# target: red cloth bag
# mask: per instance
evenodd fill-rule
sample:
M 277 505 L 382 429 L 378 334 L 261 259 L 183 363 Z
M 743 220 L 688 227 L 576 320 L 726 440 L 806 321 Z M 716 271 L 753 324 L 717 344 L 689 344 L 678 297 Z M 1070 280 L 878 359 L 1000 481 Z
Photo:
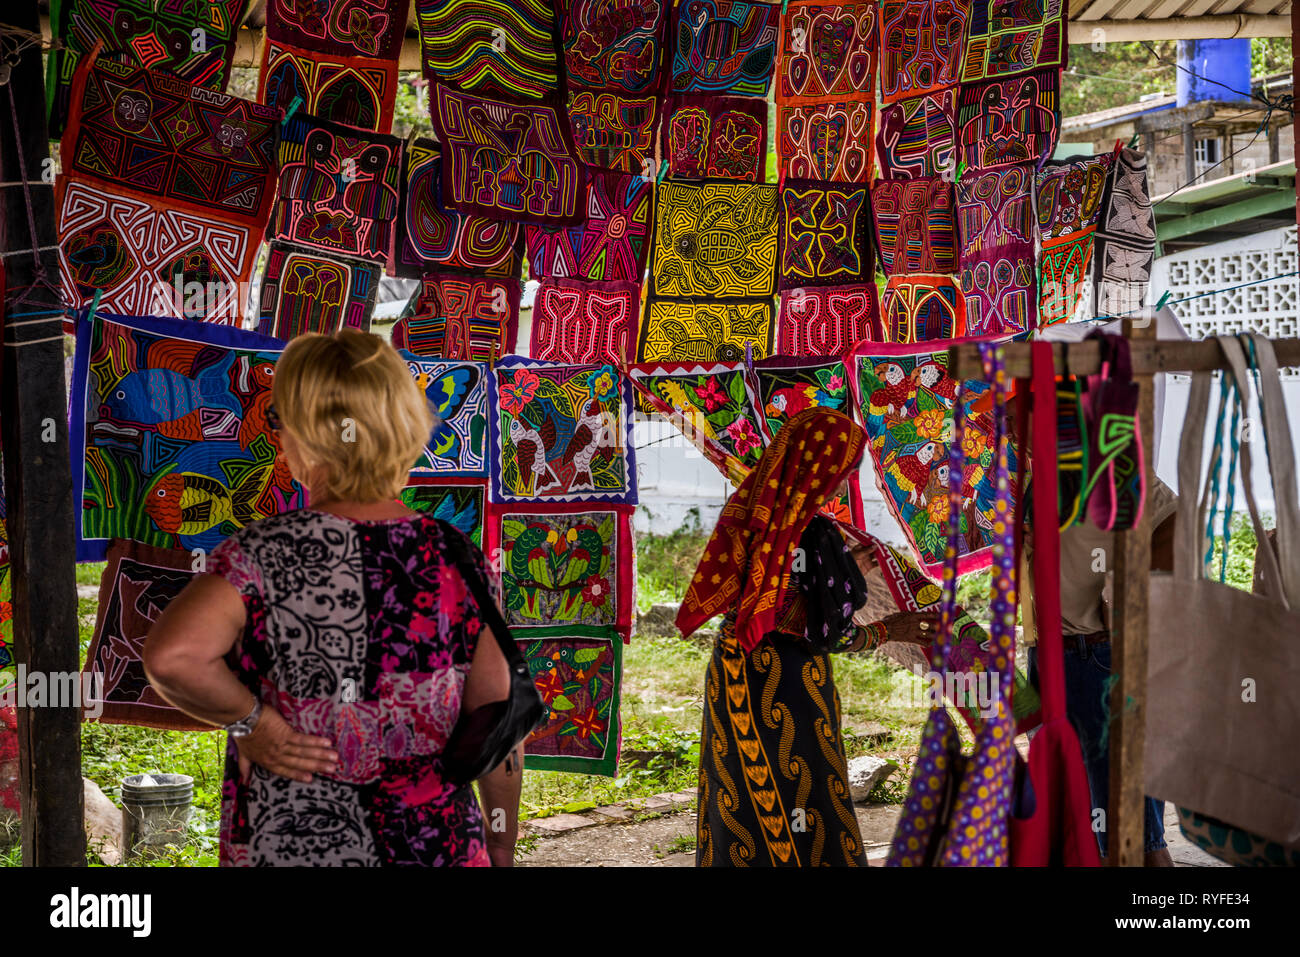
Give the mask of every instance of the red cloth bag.
M 1043 724 L 1031 741 L 1027 773 L 1020 785 L 1024 790 L 1015 806 L 1028 810 L 1030 816 L 1010 818 L 1010 853 L 1012 867 L 1073 866 L 1101 866 L 1097 839 L 1091 828 L 1092 810 L 1089 786 L 1077 734 L 1067 718 L 1064 673 L 1064 649 L 1061 630 L 1059 521 L 1057 496 L 1056 389 L 1051 343 L 1032 343 L 1032 422 L 1034 563 L 1038 633 L 1038 665 Z

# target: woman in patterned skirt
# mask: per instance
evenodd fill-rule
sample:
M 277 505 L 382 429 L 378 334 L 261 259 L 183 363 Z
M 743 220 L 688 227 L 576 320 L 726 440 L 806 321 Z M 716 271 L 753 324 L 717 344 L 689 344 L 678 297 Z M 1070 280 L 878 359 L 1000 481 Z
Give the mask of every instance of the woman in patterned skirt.
M 717 614 L 726 613 L 706 678 L 699 792 L 697 864 L 701 866 L 865 866 L 866 858 L 847 779 L 847 764 L 840 727 L 840 703 L 828 653 L 862 650 L 895 636 L 883 628 L 861 629 L 852 616 L 866 601 L 865 579 L 833 523 L 817 513 L 856 471 L 865 445 L 865 433 L 843 414 L 813 407 L 789 420 L 725 507 L 690 586 L 676 622 L 686 636 Z
M 177 708 L 229 731 L 221 823 L 222 865 L 509 865 L 513 858 L 522 763 L 519 749 L 478 783 L 494 827 L 485 833 L 483 814 L 471 788 L 443 780 L 440 753 L 460 715 L 509 696 L 509 670 L 470 590 L 474 578 L 487 595 L 483 554 L 455 527 L 405 508 L 396 498 L 433 428 L 428 404 L 398 354 L 377 336 L 346 330 L 333 336 L 305 335 L 291 342 L 277 365 L 268 422 L 277 433 L 288 468 L 310 493 L 311 507 L 254 522 L 232 535 L 213 552 L 206 569 L 168 607 L 150 633 L 143 657 L 152 685 Z

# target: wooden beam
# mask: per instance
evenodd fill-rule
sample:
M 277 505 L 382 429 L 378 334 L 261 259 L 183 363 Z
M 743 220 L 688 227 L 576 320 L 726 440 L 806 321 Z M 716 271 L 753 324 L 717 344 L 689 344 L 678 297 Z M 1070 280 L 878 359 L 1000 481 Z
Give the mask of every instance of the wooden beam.
M 1154 433 L 1153 373 L 1134 371 L 1133 378 L 1139 388 L 1137 415 L 1143 449 L 1147 503 L 1138 522 L 1132 528 L 1117 534 L 1115 543 L 1111 641 L 1112 684 L 1109 705 L 1109 789 L 1107 819 L 1108 863 L 1113 866 L 1144 866 L 1145 781 L 1144 765 L 1146 685 L 1148 660 L 1149 586 L 1151 563 L 1151 498 L 1155 481 L 1152 441 Z M 1125 319 L 1123 330 L 1134 346 L 1139 342 L 1154 343 L 1155 324 Z
M 1239 222 L 1287 208 L 1295 204 L 1295 194 L 1287 190 L 1271 190 L 1265 194 L 1249 199 L 1205 210 L 1185 216 L 1159 221 L 1157 225 L 1157 236 L 1161 242 L 1204 231 L 1216 229 L 1235 222 Z
M 14 632 L 18 666 L 29 676 L 43 675 L 49 688 L 54 678 L 79 675 L 79 655 L 72 493 L 67 421 L 62 325 L 52 183 L 49 162 L 41 47 L 29 44 L 14 65 L 8 83 L 0 85 L 0 218 L 6 278 L 2 389 L 2 439 L 8 508 Z M 31 866 L 84 866 L 83 791 L 80 762 L 80 699 L 61 705 L 17 708 L 23 864 Z M 5 14 L 11 26 L 39 32 L 38 0 L 12 0 Z M 19 694 L 26 684 L 20 672 Z
M 1068 43 L 1073 44 L 1091 44 L 1097 36 L 1094 31 L 1101 30 L 1100 38 L 1107 43 L 1188 39 L 1244 38 L 1281 37 L 1290 36 L 1290 17 L 1286 15 L 1241 15 L 1240 14 L 1172 17 L 1167 19 L 1072 19 L 1068 24 Z M 1083 13 L 1085 17 L 1092 13 L 1091 9 Z
M 1227 363 L 1217 342 L 1213 340 L 1188 341 L 1182 340 L 1139 340 L 1131 344 L 1131 355 L 1134 374 L 1176 373 L 1216 370 L 1226 367 Z M 1076 375 L 1092 375 L 1100 371 L 1100 348 L 1097 341 L 1084 341 L 1075 343 L 1053 343 L 1054 360 L 1058 375 L 1067 371 Z M 954 346 L 947 352 L 952 378 L 967 380 L 982 380 L 983 370 L 976 343 Z M 1030 351 L 1028 343 L 1008 343 L 1003 346 L 1004 362 L 1008 378 L 1027 378 L 1030 374 Z M 1300 338 L 1273 339 L 1279 367 L 1300 366 Z

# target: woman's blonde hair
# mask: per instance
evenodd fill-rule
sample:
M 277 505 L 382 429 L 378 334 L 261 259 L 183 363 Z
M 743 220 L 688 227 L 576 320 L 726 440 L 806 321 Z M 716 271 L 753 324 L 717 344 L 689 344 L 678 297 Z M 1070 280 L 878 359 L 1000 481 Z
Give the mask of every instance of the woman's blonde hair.
M 433 428 L 433 414 L 402 357 L 378 336 L 345 328 L 333 335 L 307 334 L 292 339 L 275 367 L 272 398 L 281 421 L 301 446 L 306 466 L 321 473 L 310 492 L 318 500 L 331 497 L 346 501 L 376 501 L 395 498 L 406 484 L 408 473 L 428 442 Z

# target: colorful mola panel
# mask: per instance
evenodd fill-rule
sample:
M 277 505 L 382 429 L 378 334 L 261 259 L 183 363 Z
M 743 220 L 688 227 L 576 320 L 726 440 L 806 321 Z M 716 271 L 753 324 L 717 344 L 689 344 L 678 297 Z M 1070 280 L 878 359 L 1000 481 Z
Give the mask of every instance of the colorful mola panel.
M 294 45 L 307 50 L 335 56 L 364 57 L 396 60 L 401 51 L 411 0 L 346 0 L 325 4 L 317 0 L 268 0 L 266 16 L 267 34 L 270 39 Z
M 578 157 L 586 164 L 600 168 L 643 175 L 649 171 L 653 162 L 654 141 L 658 123 L 658 96 L 631 97 L 620 93 L 585 91 L 570 92 L 568 99 L 569 123 Z
M 61 149 L 63 172 L 74 179 L 93 182 L 120 194 L 124 190 L 158 205 L 189 210 L 210 217 L 264 228 L 274 203 L 278 165 L 276 146 L 279 118 L 275 111 L 241 99 L 198 88 L 179 78 L 102 58 L 85 64 L 76 76 L 66 134 Z
M 401 354 L 417 384 L 426 396 L 437 423 L 423 452 L 411 469 L 411 475 L 487 477 L 486 443 L 487 387 L 487 364 L 476 362 L 454 362 L 424 358 L 405 351 Z
M 763 427 L 751 381 L 742 362 L 728 363 L 639 363 L 629 368 L 630 378 L 647 408 L 662 415 L 675 425 L 732 484 L 739 485 L 745 473 L 758 462 L 764 447 Z
M 1058 161 L 1048 161 L 1036 172 L 1034 184 L 1039 238 L 1044 244 L 1094 231 L 1100 214 L 1102 198 L 1107 180 L 1115 159 L 1113 151 L 1095 156 Z
M 781 292 L 780 315 L 777 324 L 775 354 L 790 356 L 838 356 L 863 339 L 881 341 L 880 308 L 877 290 L 874 283 L 855 286 L 838 286 L 798 288 Z
M 1092 157 L 1047 163 L 1038 171 L 1035 180 L 1035 205 L 1040 243 L 1038 321 L 1040 327 L 1062 321 L 1089 318 L 1092 306 L 1091 286 L 1095 228 L 1100 215 L 1105 186 L 1115 159 L 1114 152 Z
M 349 126 L 384 133 L 390 133 L 398 82 L 397 60 L 337 57 L 268 39 L 264 46 L 259 85 L 261 102 L 288 112 L 296 100 L 305 113 Z
M 1037 302 L 1034 245 L 1035 224 L 1032 203 L 1033 168 L 1031 163 L 988 170 L 968 170 L 957 183 L 958 225 L 962 290 L 966 298 L 966 327 L 970 335 L 1017 334 L 1034 328 Z
M 780 285 L 782 289 L 819 285 L 862 283 L 874 279 L 874 262 L 869 235 L 870 208 L 867 187 L 798 180 L 787 177 L 781 188 L 781 236 Z
M 496 502 L 535 502 L 598 501 L 635 504 L 637 500 L 635 460 L 631 441 L 631 388 L 613 366 L 546 363 L 510 356 L 498 363 L 492 372 L 489 411 L 491 430 L 491 501 Z
M 743 359 L 747 346 L 758 358 L 772 354 L 773 314 L 770 300 L 751 302 L 705 302 L 693 303 L 655 300 L 651 299 L 648 304 L 637 349 L 638 360 L 642 362 L 680 361 L 703 362 L 731 362 Z
M 55 183 L 61 283 L 64 298 L 75 310 L 89 306 L 100 292 L 99 308 L 131 315 L 158 315 L 228 324 L 242 323 L 244 304 L 241 297 L 256 259 L 261 229 L 218 215 L 204 214 L 60 174 Z
M 266 419 L 275 365 L 284 343 L 258 334 L 209 323 L 98 314 L 78 322 L 72 394 L 71 434 L 78 561 L 103 560 L 108 539 L 120 538 L 163 547 L 211 550 L 229 534 L 254 520 L 303 506 L 305 497 L 282 460 Z
M 877 484 L 924 571 L 937 578 L 943 570 L 948 514 L 948 450 L 952 440 L 952 410 L 960 391 L 967 423 L 960 439 L 965 458 L 958 558 L 958 574 L 988 566 L 991 556 L 996 488 L 994 481 L 994 426 L 992 409 L 975 410 L 989 384 L 975 381 L 957 383 L 948 374 L 948 352 L 929 352 L 924 345 L 887 345 L 864 343 L 846 357 L 855 402 L 868 438 Z M 1013 475 L 1017 467 L 1017 449 L 1009 450 Z
M 412 475 L 399 497 L 407 507 L 445 521 L 462 531 L 476 546 L 483 547 L 487 480 L 441 478 L 424 475 Z
M 660 296 L 721 299 L 771 296 L 774 292 L 778 240 L 777 187 L 757 184 L 719 183 L 692 184 L 667 182 L 658 185 L 652 270 L 653 292 Z
M 47 97 L 50 108 L 49 136 L 60 139 L 72 100 L 71 89 L 78 64 L 102 41 L 104 46 L 101 56 L 176 77 L 188 84 L 219 92 L 226 88 L 237 35 L 249 4 L 248 0 L 213 0 L 209 3 L 195 4 L 149 0 L 56 0 L 49 5 L 55 43 L 47 70 Z M 201 30 L 202 43 L 196 43 L 195 30 Z
M 888 279 L 882 301 L 881 310 L 885 342 L 906 344 L 963 337 L 966 330 L 966 299 L 951 275 L 899 275 Z
M 752 98 L 732 97 L 678 96 L 670 100 L 662 126 L 663 146 L 663 161 L 668 164 L 667 176 L 688 179 L 730 179 L 753 183 L 764 181 L 767 150 L 767 108 L 764 102 Z
M 618 631 L 625 639 L 629 636 L 634 612 L 631 507 L 627 506 L 547 505 L 543 508 L 489 505 L 488 554 L 495 556 L 499 574 L 502 614 L 518 639 L 531 629 L 550 625 L 607 627 Z
M 846 368 L 842 359 L 797 358 L 781 355 L 758 361 L 753 364 L 753 390 L 764 430 L 765 443 L 770 444 L 780 430 L 792 417 L 809 408 L 818 407 L 836 411 L 852 419 L 852 401 Z M 822 510 L 826 516 L 860 527 L 864 521 L 861 492 L 855 473 L 846 493 L 837 490 Z
M 1064 67 L 1067 59 L 1066 0 L 1049 0 L 1031 5 L 1007 3 L 1003 0 L 972 0 L 961 77 L 963 83 L 1012 76 L 1039 68 Z
M 273 242 L 269 249 L 266 268 L 260 289 L 259 332 L 285 341 L 308 332 L 331 334 L 344 327 L 368 331 L 381 276 L 381 267 L 375 263 L 343 257 L 334 257 L 288 243 Z
M 1091 319 L 1093 263 L 1095 242 L 1091 233 L 1074 238 L 1061 239 L 1043 245 L 1039 258 L 1038 281 L 1037 326 L 1040 328 L 1060 322 Z
M 1095 312 L 1096 316 L 1125 314 L 1142 307 L 1146 300 L 1156 240 L 1155 217 L 1149 193 L 1147 174 L 1148 158 L 1140 152 L 1124 148 L 1116 159 L 1103 196 L 1096 234 L 1096 297 Z
M 882 264 L 885 275 L 955 273 L 958 265 L 953 186 L 945 179 L 937 176 L 904 180 L 877 180 L 872 189 L 873 216 Z
M 434 127 L 443 146 L 443 203 L 462 212 L 502 219 L 564 226 L 582 220 L 586 182 L 585 168 L 574 156 L 567 123 L 551 106 L 522 106 L 461 94 L 439 83 L 432 94 Z
M 435 274 L 424 277 L 415 315 L 400 320 L 393 328 L 391 340 L 395 348 L 405 348 L 419 356 L 490 362 L 515 351 L 517 339 L 520 285 L 516 279 L 496 279 L 450 274 Z
M 878 3 L 829 4 L 797 1 L 786 6 L 781 25 L 780 56 L 775 93 L 777 103 L 818 102 L 859 98 L 874 100 L 879 18 Z
M 421 41 L 423 74 L 428 80 L 447 85 L 462 93 L 509 99 L 536 100 L 547 97 L 559 88 L 559 64 L 555 50 L 556 16 L 549 0 L 414 0 Z
M 109 724 L 124 724 L 168 730 L 211 731 L 214 727 L 192 718 L 167 702 L 150 684 L 142 662 L 143 641 L 166 607 L 193 578 L 201 567 L 188 550 L 158 548 L 117 539 L 107 549 L 107 563 L 100 584 L 98 615 L 82 675 L 89 691 L 87 705 L 100 712 L 95 720 Z
M 575 626 L 531 630 L 516 640 L 548 711 L 546 722 L 530 734 L 524 743 L 525 769 L 570 772 L 614 777 L 617 772 L 621 734 L 620 697 L 622 670 L 622 641 L 612 629 Z
M 885 106 L 880 114 L 877 144 L 882 176 L 887 179 L 909 179 L 946 174 L 955 181 L 956 163 L 956 125 L 957 119 L 956 90 L 951 88 L 902 100 Z
M 640 310 L 640 286 L 630 283 L 591 283 L 569 280 L 543 280 L 537 291 L 533 309 L 531 339 L 529 356 L 540 360 L 576 363 L 606 363 L 618 366 L 631 362 L 635 353 Z
M 851 399 L 847 372 L 843 360 L 838 358 L 814 359 L 797 359 L 786 356 L 776 356 L 754 362 L 755 394 L 766 434 L 769 442 L 790 419 L 809 408 L 828 408 L 851 416 Z
M 403 190 L 392 257 L 389 264 L 390 273 L 405 278 L 421 278 L 426 272 L 447 269 L 479 273 L 489 276 L 516 277 L 519 272 L 521 248 L 521 227 L 517 224 L 462 214 L 443 208 L 441 189 L 441 152 L 435 140 L 419 137 L 403 151 Z
M 958 82 L 971 0 L 882 0 L 880 20 L 880 87 L 882 101 L 887 104 L 952 87 Z
M 647 0 L 643 3 L 627 4 L 612 0 L 569 0 L 560 4 L 561 36 L 565 68 L 570 88 L 619 92 L 633 95 L 657 93 L 662 49 L 671 0 Z
M 627 281 L 641 283 L 645 272 L 649 249 L 653 214 L 652 181 L 644 177 L 610 172 L 593 174 L 587 197 L 587 218 L 583 224 L 565 227 L 547 227 L 530 225 L 526 227 L 527 253 L 532 277 L 562 279 L 574 278 L 595 281 Z
M 813 104 L 778 105 L 776 110 L 778 153 L 786 175 L 798 179 L 848 183 L 868 183 L 872 177 L 873 167 L 874 104 L 868 100 Z
M 1038 165 L 1053 154 L 1057 141 L 1059 124 L 1058 101 L 1060 70 L 1051 69 L 1011 78 L 961 86 L 958 113 L 959 148 L 960 157 L 968 166 L 985 169 L 1028 162 Z
M 388 258 L 400 199 L 401 143 L 396 138 L 320 120 L 299 111 L 283 123 L 280 146 L 279 196 L 273 237 L 335 255 L 350 256 L 384 264 Z
M 780 5 L 744 0 L 677 0 L 674 16 L 670 92 L 744 95 L 762 98 L 767 96 L 776 63 Z

